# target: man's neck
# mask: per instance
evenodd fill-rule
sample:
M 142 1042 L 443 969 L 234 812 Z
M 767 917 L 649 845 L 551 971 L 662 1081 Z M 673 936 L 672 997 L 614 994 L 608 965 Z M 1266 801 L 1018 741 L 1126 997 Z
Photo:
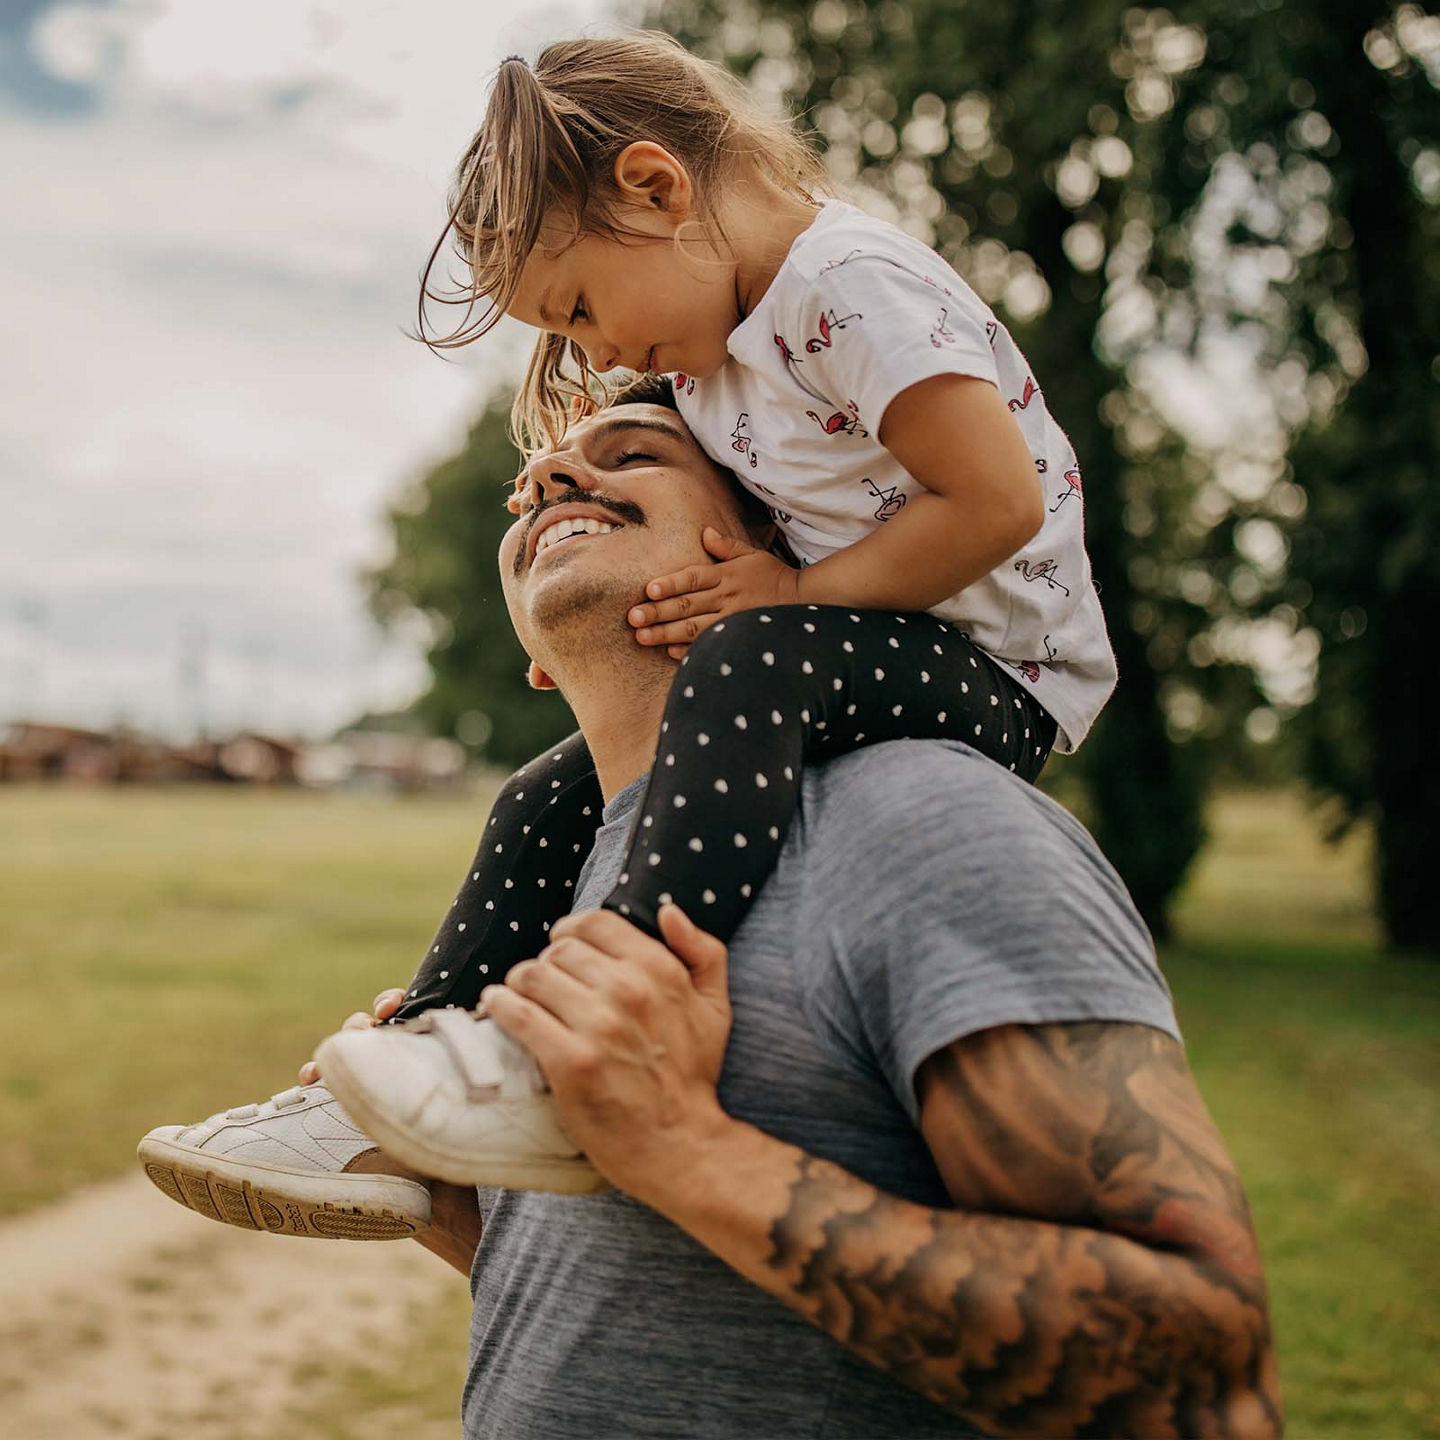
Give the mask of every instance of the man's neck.
M 618 665 L 597 655 L 604 672 L 576 678 L 567 675 L 564 689 L 594 760 L 601 789 L 606 803 L 653 766 L 663 713 L 676 666 L 664 660 L 662 651 L 653 664 Z

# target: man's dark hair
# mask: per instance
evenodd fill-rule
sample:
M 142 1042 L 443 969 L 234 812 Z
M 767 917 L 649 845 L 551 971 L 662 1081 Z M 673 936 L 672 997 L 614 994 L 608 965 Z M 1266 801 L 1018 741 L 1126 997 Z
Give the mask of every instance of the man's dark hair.
M 655 373 L 643 373 L 621 384 L 610 395 L 607 405 L 628 404 L 650 404 L 670 409 L 678 413 L 678 405 L 671 382 L 666 375 Z

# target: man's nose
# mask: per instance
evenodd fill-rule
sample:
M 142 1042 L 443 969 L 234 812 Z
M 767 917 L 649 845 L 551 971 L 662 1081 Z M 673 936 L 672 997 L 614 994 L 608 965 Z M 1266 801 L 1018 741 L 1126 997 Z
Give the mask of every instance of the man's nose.
M 559 457 L 540 457 L 531 465 L 529 478 L 535 505 L 540 505 L 554 500 L 568 491 L 594 489 L 594 478 L 587 467 Z

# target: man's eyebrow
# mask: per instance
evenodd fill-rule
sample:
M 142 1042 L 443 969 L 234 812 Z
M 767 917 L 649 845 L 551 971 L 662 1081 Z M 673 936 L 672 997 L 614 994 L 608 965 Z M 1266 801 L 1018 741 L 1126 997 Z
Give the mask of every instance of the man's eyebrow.
M 603 444 L 614 438 L 618 432 L 634 429 L 657 432 L 682 445 L 687 443 L 687 436 L 675 425 L 657 418 L 617 416 L 611 419 L 596 422 L 588 432 L 585 440 Z

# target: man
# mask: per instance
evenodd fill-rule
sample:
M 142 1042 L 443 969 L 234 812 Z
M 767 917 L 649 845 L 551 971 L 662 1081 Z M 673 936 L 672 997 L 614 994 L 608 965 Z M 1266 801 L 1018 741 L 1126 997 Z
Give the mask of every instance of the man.
M 727 953 L 672 907 L 662 913 L 663 946 L 596 905 L 615 881 L 633 808 L 655 753 L 674 662 L 635 643 L 625 613 L 650 578 L 703 560 L 702 527 L 761 538 L 732 486 L 663 403 L 623 403 L 582 422 L 527 471 L 537 509 L 509 532 L 499 555 L 512 622 L 539 672 L 565 691 L 593 754 L 608 805 L 574 908 L 543 953 L 485 993 L 488 1014 L 539 1062 L 567 1131 L 616 1190 L 586 1197 L 508 1190 L 437 1190 L 430 1244 L 474 1277 L 475 1315 L 464 1411 L 466 1437 L 612 1435 L 914 1436 L 931 1435 L 1277 1436 L 1281 1423 L 1264 1283 L 1244 1192 L 1189 1076 L 1151 944 L 1122 886 L 1079 824 L 1037 792 L 962 745 L 918 742 L 877 746 L 808 770 L 799 813 L 780 864 Z M 628 520 L 530 567 L 522 542 L 547 509 L 577 500 Z M 643 460 L 619 458 L 643 428 Z
M 466 1435 L 1276 1435 L 1280 1422 L 1263 1279 L 1243 1192 L 1188 1074 L 1148 938 L 1121 885 L 1083 830 L 1046 798 L 963 746 L 910 742 L 865 750 L 812 769 L 782 863 L 726 953 L 671 906 L 662 922 L 668 949 L 607 911 L 562 920 L 545 952 L 484 994 L 488 1014 L 539 1061 L 568 1132 L 618 1192 L 598 1198 L 497 1190 L 482 1191 Z M 655 752 L 674 663 L 635 644 L 625 613 L 650 578 L 702 559 L 701 528 L 744 534 L 747 521 L 727 475 L 711 464 L 670 409 L 632 402 L 585 420 L 527 470 L 535 509 L 508 533 L 499 556 L 512 623 L 540 672 L 564 690 L 593 753 L 608 806 L 575 909 L 596 905 L 616 878 L 632 811 Z M 524 540 L 554 507 L 578 502 L 626 521 L 533 567 Z M 375 1043 L 445 1045 L 370 1032 Z

